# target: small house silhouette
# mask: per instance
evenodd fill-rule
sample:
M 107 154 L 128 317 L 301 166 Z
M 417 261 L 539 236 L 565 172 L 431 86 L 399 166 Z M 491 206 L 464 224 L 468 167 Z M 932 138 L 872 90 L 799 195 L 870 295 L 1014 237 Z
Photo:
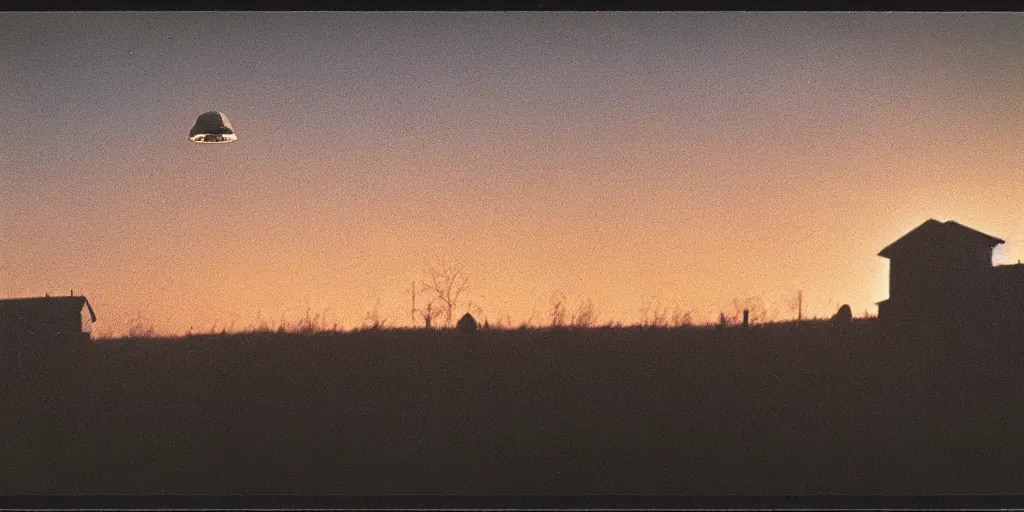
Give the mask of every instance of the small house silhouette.
M 47 296 L 34 298 L 6 299 L 0 300 L 0 340 L 5 342 L 26 341 L 42 341 L 60 339 L 90 340 L 92 325 L 96 320 L 96 315 L 85 296 L 71 296 L 53 297 Z
M 880 321 L 887 326 L 916 329 L 927 326 L 943 328 L 968 326 L 1005 327 L 1017 323 L 1024 309 L 1024 264 L 992 266 L 993 248 L 1005 241 L 952 221 L 942 222 L 930 219 L 885 248 L 878 254 L 890 260 L 889 298 L 878 303 Z

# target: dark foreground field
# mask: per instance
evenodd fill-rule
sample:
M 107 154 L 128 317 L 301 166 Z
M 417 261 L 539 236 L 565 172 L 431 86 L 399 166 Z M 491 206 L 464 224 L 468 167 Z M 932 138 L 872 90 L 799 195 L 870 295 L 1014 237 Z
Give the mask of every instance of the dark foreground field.
M 453 332 L 391 331 L 303 336 L 283 334 L 204 336 L 167 340 L 118 341 L 97 345 L 84 354 L 22 364 L 3 376 L 0 488 L 1 493 L 176 494 L 671 494 L 1024 494 L 1024 399 L 1021 392 L 1022 344 L 1016 339 L 899 338 L 882 334 L 868 321 L 842 333 L 826 325 L 782 325 L 742 330 L 625 329 L 490 331 L 464 338 Z

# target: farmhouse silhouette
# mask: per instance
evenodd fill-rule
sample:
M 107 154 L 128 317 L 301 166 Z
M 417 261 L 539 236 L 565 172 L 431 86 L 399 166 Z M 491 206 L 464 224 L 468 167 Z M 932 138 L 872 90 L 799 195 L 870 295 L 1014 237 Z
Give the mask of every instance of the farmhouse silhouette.
M 85 296 L 41 297 L 0 300 L 0 336 L 5 340 L 61 340 L 76 339 L 88 342 L 91 336 L 92 325 L 96 320 L 96 315 Z
M 992 266 L 993 248 L 1005 241 L 950 220 L 945 222 L 930 219 L 883 249 L 879 255 L 890 260 L 889 298 L 878 303 L 880 320 L 885 326 L 902 330 L 943 329 L 997 329 L 1020 328 L 1024 305 L 1024 264 Z

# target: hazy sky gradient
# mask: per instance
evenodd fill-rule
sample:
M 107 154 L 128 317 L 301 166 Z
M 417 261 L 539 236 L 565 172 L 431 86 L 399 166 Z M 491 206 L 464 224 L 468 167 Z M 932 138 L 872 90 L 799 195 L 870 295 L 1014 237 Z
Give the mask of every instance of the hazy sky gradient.
M 802 289 L 809 314 L 828 315 L 845 302 L 859 315 L 887 296 L 887 263 L 876 252 L 928 218 L 951 219 L 1007 240 L 995 261 L 1014 262 L 1024 254 L 1024 86 L 1024 14 L 1011 13 L 0 13 L 0 296 L 85 293 L 97 310 L 99 333 L 118 333 L 138 314 L 165 333 L 299 319 L 310 308 L 347 328 L 357 326 L 376 303 L 395 324 L 409 323 L 409 285 L 438 257 L 461 260 L 470 276 L 471 298 L 489 319 L 544 322 L 553 292 L 595 301 L 600 321 L 636 322 L 645 299 L 674 303 L 711 321 L 736 298 L 759 296 L 783 318 L 794 316 L 787 303 Z M 186 139 L 198 113 L 224 111 L 240 136 L 234 144 L 200 145 Z

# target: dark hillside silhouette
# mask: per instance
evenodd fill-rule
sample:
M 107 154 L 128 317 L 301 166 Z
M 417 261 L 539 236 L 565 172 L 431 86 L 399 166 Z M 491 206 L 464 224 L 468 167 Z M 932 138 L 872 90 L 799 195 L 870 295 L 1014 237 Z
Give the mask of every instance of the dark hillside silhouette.
M 79 359 L 37 362 L 23 378 L 8 379 L 0 399 L 0 491 L 5 493 L 180 494 L 453 494 L 582 495 L 641 494 L 971 494 L 1024 492 L 1023 400 L 1014 384 L 1023 360 L 1018 339 L 993 337 L 953 350 L 954 344 L 883 332 L 874 321 L 854 319 L 838 343 L 837 328 L 829 321 L 725 327 L 481 330 L 468 339 L 454 330 L 370 330 L 350 333 L 202 335 L 179 339 L 119 340 L 96 345 Z

